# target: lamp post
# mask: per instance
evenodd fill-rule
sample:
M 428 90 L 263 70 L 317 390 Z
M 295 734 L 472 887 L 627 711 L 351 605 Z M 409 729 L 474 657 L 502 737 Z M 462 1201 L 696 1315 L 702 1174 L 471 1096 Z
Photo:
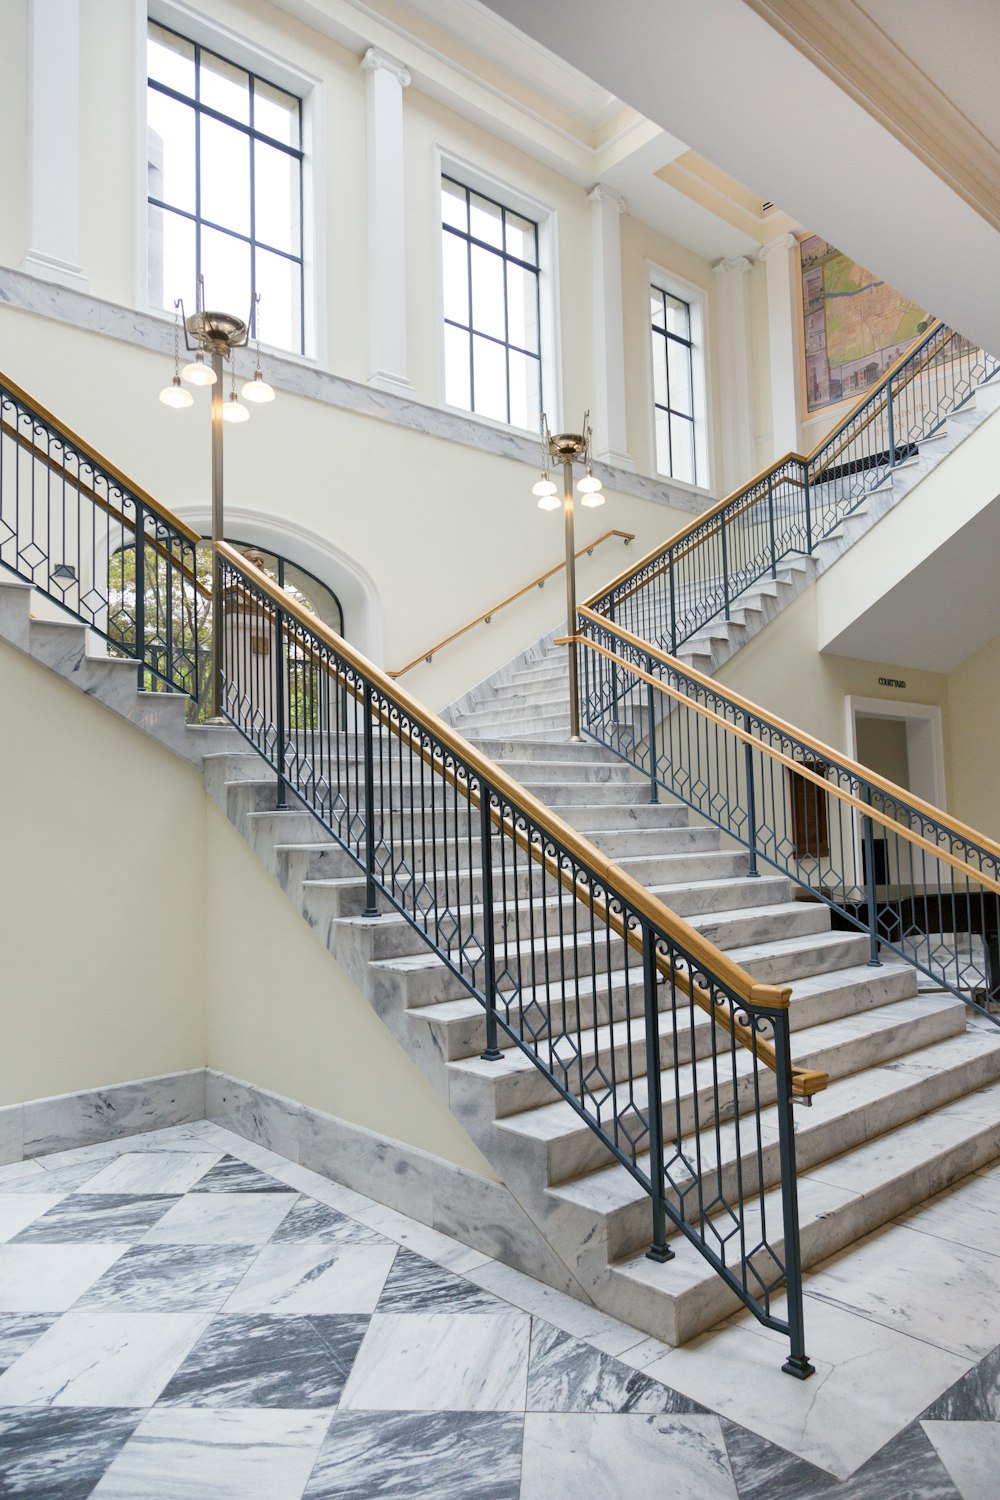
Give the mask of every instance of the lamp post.
M 591 445 L 592 432 L 587 411 L 584 416 L 581 433 L 551 434 L 544 412 L 541 419 L 543 461 L 542 476 L 532 489 L 541 510 L 559 509 L 558 487 L 548 476 L 549 463 L 561 463 L 563 471 L 563 507 L 566 565 L 566 590 L 569 680 L 570 741 L 581 741 L 580 728 L 578 651 L 576 643 L 576 565 L 573 464 L 581 460 L 586 466 L 586 475 L 575 485 L 582 505 L 592 509 L 604 503 L 601 481 L 592 474 Z
M 204 277 L 198 276 L 197 311 L 185 318 L 183 299 L 175 300 L 175 371 L 172 383 L 159 394 L 162 403 L 177 409 L 192 405 L 192 399 L 181 383 L 212 387 L 211 418 L 211 532 L 212 550 L 211 645 L 211 718 L 221 721 L 223 697 L 222 674 L 223 617 L 221 561 L 216 544 L 224 538 L 223 459 L 223 422 L 240 423 L 249 419 L 249 409 L 238 401 L 235 386 L 235 365 L 231 366 L 232 382 L 229 400 L 224 400 L 225 361 L 232 361 L 234 350 L 248 345 L 250 320 L 256 311 L 256 368 L 253 376 L 242 388 L 243 399 L 259 404 L 274 400 L 274 389 L 263 380 L 260 359 L 259 293 L 254 296 L 249 319 L 245 321 L 231 314 L 205 310 Z M 194 360 L 179 371 L 178 310 L 186 349 L 194 354 Z

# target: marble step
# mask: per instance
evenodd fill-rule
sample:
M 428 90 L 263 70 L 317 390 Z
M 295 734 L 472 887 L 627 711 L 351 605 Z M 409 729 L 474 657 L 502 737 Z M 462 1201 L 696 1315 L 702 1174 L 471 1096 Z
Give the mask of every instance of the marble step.
M 603 746 L 590 742 L 561 742 L 529 741 L 501 737 L 494 739 L 477 739 L 472 742 L 489 758 L 505 764 L 508 759 L 529 760 L 534 763 L 542 763 L 554 760 L 563 761 L 568 760 L 592 762 L 607 760 L 610 752 Z
M 920 996 L 797 1031 L 792 1055 L 794 1063 L 829 1073 L 831 1081 L 901 1056 L 964 1031 L 964 1007 L 951 996 Z M 730 1112 L 736 1105 L 745 1116 L 752 1115 L 755 1099 L 765 1106 L 775 1103 L 775 1076 L 762 1065 L 756 1072 L 750 1052 L 740 1046 L 730 1055 L 716 1091 L 711 1058 L 660 1073 L 660 1090 L 666 1130 L 687 1137 L 701 1124 L 709 1142 L 715 1130 L 714 1112 L 720 1102 Z M 510 1133 L 523 1160 L 530 1155 L 535 1169 L 551 1187 L 608 1164 L 609 1154 L 606 1146 L 571 1105 L 562 1101 L 509 1117 L 497 1123 L 497 1129 Z M 610 1120 L 628 1105 L 633 1137 L 645 1126 L 648 1096 L 645 1072 L 636 1075 L 631 1085 L 619 1087 L 603 1106 L 602 1115 Z
M 1000 1083 L 914 1120 L 887 1136 L 861 1145 L 800 1178 L 798 1191 L 802 1265 L 812 1266 L 995 1159 L 1000 1152 Z M 738 1301 L 695 1248 L 676 1233 L 670 1240 L 676 1258 L 662 1267 L 639 1254 L 613 1267 L 601 1294 L 603 1309 L 672 1344 L 685 1343 L 738 1308 Z M 780 1192 L 776 1189 L 764 1195 L 764 1211 L 775 1251 L 782 1253 Z M 746 1215 L 748 1244 L 759 1240 L 760 1212 Z
M 10 573 L 0 564 L 0 637 L 21 650 L 27 651 L 29 647 L 31 616 L 30 612 L 32 589 L 30 584 Z
M 749 972 L 759 982 L 783 985 L 796 982 L 810 976 L 867 962 L 869 950 L 868 937 L 851 933 L 832 931 L 803 938 L 791 938 L 760 945 L 756 944 L 730 950 L 730 957 Z
M 587 828 L 591 833 L 636 830 L 652 830 L 683 826 L 690 815 L 684 804 L 663 802 L 654 804 L 649 802 L 647 793 L 646 799 L 623 804 L 559 803 L 549 802 L 560 819 L 579 831 Z M 549 800 L 551 793 L 547 790 L 545 796 L 535 793 L 542 801 Z M 636 783 L 639 793 L 644 789 Z
M 568 711 L 561 711 L 555 714 L 527 712 L 507 715 L 492 709 L 487 713 L 459 721 L 457 728 L 468 739 L 486 738 L 505 733 L 531 739 L 542 738 L 547 739 L 568 738 L 570 729 Z
M 698 915 L 708 920 L 712 914 L 737 912 L 745 909 L 795 904 L 794 889 L 789 878 L 776 874 L 756 877 L 742 876 L 731 879 L 714 879 L 703 881 L 688 881 L 676 884 L 652 884 L 647 888 L 669 909 L 687 921 Z
M 534 779 L 543 771 L 545 780 L 555 777 L 564 783 L 575 782 L 588 782 L 595 785 L 622 782 L 631 776 L 630 768 L 618 758 L 610 756 L 606 753 L 603 760 L 547 760 L 542 767 L 537 761 L 525 758 L 509 758 L 502 763 L 504 771 L 520 783 L 531 788 Z

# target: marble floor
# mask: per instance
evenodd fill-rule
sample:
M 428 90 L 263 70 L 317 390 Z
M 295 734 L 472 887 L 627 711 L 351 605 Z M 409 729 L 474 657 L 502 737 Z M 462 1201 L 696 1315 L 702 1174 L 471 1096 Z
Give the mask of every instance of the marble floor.
M 1000 1165 L 982 1172 L 809 1274 L 806 1323 L 818 1373 L 803 1385 L 781 1374 L 782 1342 L 744 1316 L 676 1351 L 489 1258 L 220 1128 L 201 1122 L 0 1168 L 0 1496 L 53 1500 L 300 1500 L 573 1500 L 585 1490 L 610 1500 L 670 1495 L 676 1500 L 898 1500 L 996 1500 L 1000 1485 Z

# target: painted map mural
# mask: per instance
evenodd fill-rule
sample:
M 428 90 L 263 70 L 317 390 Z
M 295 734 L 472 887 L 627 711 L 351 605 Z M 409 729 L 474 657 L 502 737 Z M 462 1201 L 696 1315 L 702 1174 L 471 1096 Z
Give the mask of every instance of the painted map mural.
M 801 273 L 807 410 L 812 412 L 844 400 L 855 400 L 878 382 L 885 371 L 928 326 L 929 314 L 817 235 L 800 240 Z

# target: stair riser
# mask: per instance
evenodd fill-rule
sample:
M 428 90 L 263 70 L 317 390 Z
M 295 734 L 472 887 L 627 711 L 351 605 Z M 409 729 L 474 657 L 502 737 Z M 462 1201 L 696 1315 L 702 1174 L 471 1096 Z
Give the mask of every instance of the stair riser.
M 742 963 L 759 983 L 787 984 L 801 978 L 823 972 L 830 972 L 838 968 L 858 965 L 865 961 L 868 951 L 868 939 L 846 937 L 814 947 L 805 944 L 800 951 L 745 959 L 737 952 L 737 961 Z

